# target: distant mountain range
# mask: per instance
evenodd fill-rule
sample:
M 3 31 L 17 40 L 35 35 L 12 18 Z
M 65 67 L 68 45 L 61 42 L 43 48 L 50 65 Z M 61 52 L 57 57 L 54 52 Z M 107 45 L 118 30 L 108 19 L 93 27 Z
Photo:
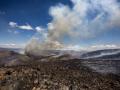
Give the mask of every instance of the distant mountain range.
M 22 48 L 0 48 L 0 51 L 12 51 L 22 54 L 24 54 L 24 49 Z
M 120 49 L 103 49 L 105 50 L 100 50 L 92 51 L 85 53 L 81 55 L 81 58 L 86 59 L 120 59 Z
M 67 50 L 42 50 L 38 52 L 33 52 L 35 53 L 31 52 L 26 52 L 27 55 L 37 57 L 41 57 L 39 58 L 46 57 L 52 57 L 57 58 L 61 57 L 66 58 L 72 59 L 70 58 L 86 59 L 117 59 L 115 60 L 120 59 L 120 49 L 105 49 L 103 50 L 88 51 L 81 51 Z M 22 54 L 24 54 L 24 49 L 18 48 L 0 48 L 0 51 L 12 51 Z
M 120 49 L 103 49 L 105 50 L 101 50 L 89 51 L 81 51 L 67 50 L 43 50 L 35 52 L 31 51 L 33 52 L 26 52 L 26 54 L 30 56 L 41 57 L 53 57 L 57 58 L 62 57 L 70 59 L 72 58 L 83 59 L 117 59 L 115 60 L 120 59 Z
M 20 49 L 15 49 L 11 48 L 13 49 L 9 48 L 11 49 L 7 48 L 0 48 L 0 66 L 8 66 L 21 65 L 26 64 L 26 62 L 29 62 L 29 57 L 25 55 L 21 54 L 18 53 Z

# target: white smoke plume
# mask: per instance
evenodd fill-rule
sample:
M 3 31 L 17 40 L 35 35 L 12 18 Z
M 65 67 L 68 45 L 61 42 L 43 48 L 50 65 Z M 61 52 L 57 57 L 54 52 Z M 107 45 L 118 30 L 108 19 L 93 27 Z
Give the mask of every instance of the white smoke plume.
M 27 49 L 29 52 L 29 49 L 33 51 L 34 50 L 54 50 L 59 49 L 67 47 L 66 46 L 64 42 L 64 37 L 68 37 L 73 40 L 87 38 L 85 39 L 94 37 L 103 32 L 109 30 L 113 30 L 113 28 L 118 27 L 120 26 L 120 7 L 118 2 L 116 1 L 118 0 L 71 0 L 72 4 L 73 2 L 73 6 L 72 8 L 66 5 L 60 4 L 50 7 L 49 13 L 52 17 L 53 18 L 52 21 L 47 24 L 48 27 L 45 28 L 45 31 L 43 31 L 40 33 L 39 34 L 42 34 L 43 38 L 39 41 L 35 41 L 40 43 L 34 44 L 34 40 L 33 40 L 28 44 Z M 40 30 L 42 29 L 38 28 L 36 28 Z M 38 35 L 38 37 L 41 37 L 41 35 L 40 36 Z

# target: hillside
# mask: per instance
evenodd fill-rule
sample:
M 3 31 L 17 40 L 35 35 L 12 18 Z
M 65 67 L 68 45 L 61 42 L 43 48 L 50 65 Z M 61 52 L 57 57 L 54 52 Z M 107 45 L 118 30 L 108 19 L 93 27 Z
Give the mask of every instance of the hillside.
M 91 60 L 74 59 L 70 59 L 69 56 L 70 55 L 63 55 L 56 58 L 50 57 L 44 57 L 47 61 L 42 60 L 40 58 L 28 57 L 29 56 L 19 54 L 12 51 L 1 51 L 0 54 L 0 62 L 4 62 L 1 64 L 0 71 L 0 90 L 119 90 L 120 88 L 120 73 L 119 66 L 120 68 L 120 63 L 119 59 L 117 62 L 111 60 L 103 61 L 94 60 L 90 59 Z M 104 67 L 102 72 L 101 69 L 99 68 Z M 105 70 L 109 72 L 107 72 L 103 71 Z M 110 69 L 115 68 L 112 70 Z M 116 71 L 117 69 L 117 73 Z

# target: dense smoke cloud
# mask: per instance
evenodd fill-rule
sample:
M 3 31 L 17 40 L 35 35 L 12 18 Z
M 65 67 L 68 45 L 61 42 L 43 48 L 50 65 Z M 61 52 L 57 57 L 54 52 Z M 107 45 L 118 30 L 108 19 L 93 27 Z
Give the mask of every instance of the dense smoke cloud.
M 48 25 L 48 35 L 49 39 L 54 40 L 59 40 L 63 35 L 67 34 L 71 37 L 72 36 L 76 36 L 78 38 L 89 38 L 94 36 L 99 33 L 109 29 L 120 25 L 120 10 L 119 6 L 115 0 L 93 0 L 73 0 L 71 1 L 75 4 L 74 5 L 72 9 L 67 6 L 60 4 L 56 6 L 50 8 L 50 14 L 53 18 L 53 21 L 49 24 Z M 90 14 L 94 14 L 95 15 L 94 17 L 90 17 Z
M 55 6 L 50 7 L 49 14 L 52 16 L 53 20 L 49 23 L 46 25 L 49 26 L 45 28 L 45 31 L 39 32 L 40 33 L 43 35 L 42 39 L 43 41 L 39 43 L 35 44 L 33 44 L 34 40 L 32 39 L 27 48 L 34 49 L 37 47 L 37 51 L 38 49 L 43 50 L 45 49 L 50 50 L 66 48 L 66 46 L 64 42 L 63 37 L 67 36 L 75 40 L 79 38 L 83 39 L 84 38 L 90 38 L 94 37 L 103 32 L 108 30 L 112 30 L 113 28 L 118 27 L 120 26 L 120 8 L 119 3 L 115 0 L 71 0 L 72 4 L 73 2 L 73 6 L 71 9 L 69 6 L 61 4 L 59 4 Z M 40 27 L 36 29 L 38 29 L 41 30 Z M 36 42 L 38 42 L 37 40 Z

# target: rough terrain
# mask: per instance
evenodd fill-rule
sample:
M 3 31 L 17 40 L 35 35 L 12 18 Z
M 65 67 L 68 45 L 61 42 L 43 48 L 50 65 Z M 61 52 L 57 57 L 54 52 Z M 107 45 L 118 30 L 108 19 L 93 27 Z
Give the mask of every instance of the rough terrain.
M 15 56 L 17 55 L 17 57 L 13 58 L 17 61 L 13 63 L 9 65 L 10 64 L 1 65 L 0 70 L 0 90 L 120 90 L 120 75 L 119 73 L 115 74 L 111 73 L 100 73 L 95 70 L 84 65 L 83 60 L 79 59 L 70 59 L 64 58 L 64 60 L 56 60 L 62 58 L 57 58 L 54 60 L 51 59 L 47 61 L 42 61 L 38 59 L 32 58 L 29 57 L 24 55 L 20 55 L 15 53 L 13 54 L 12 52 L 12 57 L 13 55 Z M 3 62 L 3 58 L 7 59 L 6 56 L 10 56 L 11 54 L 10 52 L 5 52 L 2 55 L 3 51 L 1 54 L 0 52 L 0 59 L 1 57 Z M 9 60 L 9 62 L 11 61 L 13 60 Z M 19 63 L 15 63 L 18 62 L 19 60 Z M 89 62 L 87 61 L 86 61 L 87 63 Z M 119 62 L 120 64 L 120 61 L 118 61 Z

